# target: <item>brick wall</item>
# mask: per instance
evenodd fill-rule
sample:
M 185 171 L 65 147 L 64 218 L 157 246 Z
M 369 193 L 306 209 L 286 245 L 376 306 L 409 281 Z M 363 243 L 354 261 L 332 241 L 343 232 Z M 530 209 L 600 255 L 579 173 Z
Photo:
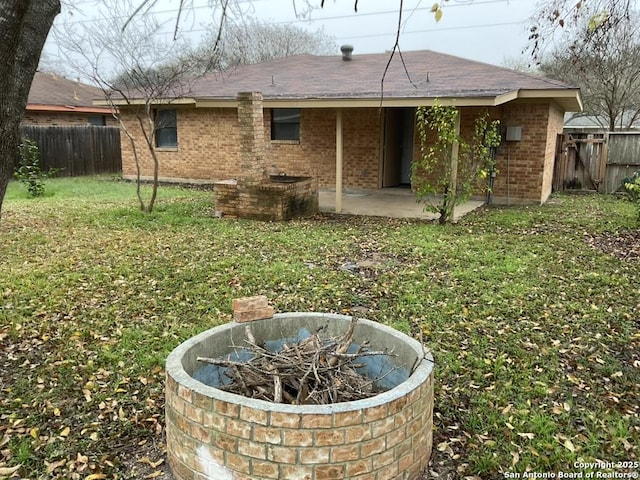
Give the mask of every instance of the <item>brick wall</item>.
M 373 189 L 379 188 L 382 146 L 381 142 L 382 132 L 382 118 L 379 108 L 367 108 L 369 109 L 345 110 L 343 117 L 343 131 L 344 161 L 343 182 L 346 187 L 356 188 Z M 335 185 L 335 175 L 333 181 Z
M 522 126 L 522 140 L 518 142 L 504 142 L 497 151 L 496 166 L 498 171 L 493 190 L 495 203 L 543 203 L 551 193 L 556 135 L 562 132 L 563 124 L 563 113 L 557 106 L 547 103 L 516 102 L 505 106 L 489 109 L 490 120 L 500 119 L 502 132 L 509 126 Z M 461 117 L 461 134 L 468 142 L 472 138 L 475 119 L 486 109 L 478 107 L 474 108 L 462 108 Z M 481 181 L 475 191 L 476 195 L 486 195 L 486 181 Z M 414 159 L 419 158 L 419 140 L 416 135 Z
M 314 215 L 318 212 L 319 204 L 318 188 L 315 181 L 311 176 L 294 183 L 278 183 L 266 181 L 260 184 L 254 181 L 248 181 L 224 180 L 214 183 L 214 200 L 216 215 L 235 218 L 249 218 L 267 221 L 284 221 L 294 218 Z
M 368 408 L 332 413 L 329 407 L 326 414 L 303 414 L 263 410 L 208 397 L 183 387 L 168 375 L 166 387 L 166 415 L 169 462 L 176 479 L 214 479 L 255 480 L 284 479 L 327 480 L 331 479 L 368 480 L 384 480 L 419 479 L 432 450 L 433 376 L 420 387 L 392 402 Z
M 553 174 L 553 159 L 555 147 L 555 134 L 550 134 L 559 127 L 562 132 L 562 121 L 560 110 L 552 107 L 547 103 L 531 103 L 523 102 L 508 105 L 502 108 L 500 118 L 502 127 L 517 126 L 522 126 L 522 140 L 518 142 L 504 142 L 498 152 L 497 165 L 498 173 L 494 187 L 494 198 L 497 203 L 541 203 L 546 200 L 550 192 L 551 180 L 548 176 Z
M 318 178 L 319 187 L 335 187 L 336 131 L 336 113 L 334 109 L 305 109 L 301 111 L 300 142 L 268 142 L 268 165 L 275 165 L 277 169 L 291 175 L 313 176 Z M 381 145 L 381 120 L 378 108 L 343 109 L 343 185 L 348 188 L 374 189 L 379 187 L 379 177 Z M 270 139 L 270 126 L 271 112 L 267 109 L 265 113 L 265 138 Z
M 275 165 L 277 171 L 296 176 L 312 176 L 317 178 L 320 187 L 327 186 L 335 177 L 335 129 L 336 115 L 334 110 L 328 109 L 305 109 L 301 110 L 300 127 L 300 141 L 271 141 L 271 109 L 265 109 L 265 138 L 267 142 L 267 165 Z
M 461 109 L 460 116 L 460 134 L 468 143 L 472 142 L 476 119 L 486 111 L 490 114 L 489 121 L 493 121 L 499 119 L 500 109 L 496 108 L 488 109 L 481 107 L 466 107 Z M 413 161 L 419 161 L 420 155 L 420 141 L 419 134 L 416 127 L 415 141 L 414 146 Z M 488 183 L 484 180 L 479 180 L 475 186 L 474 195 L 484 195 Z M 429 181 L 432 185 L 436 183 L 438 176 L 434 174 L 423 174 Z M 435 133 L 429 131 L 428 136 L 428 141 L 435 142 L 436 138 Z M 461 179 L 463 175 L 461 167 L 459 167 L 458 175 Z
M 240 143 L 240 173 L 245 183 L 259 183 L 266 177 L 265 138 L 263 102 L 263 98 L 260 93 L 252 92 L 238 93 L 238 108 L 237 112 L 239 125 Z
M 236 178 L 239 173 L 240 155 L 239 127 L 236 109 L 197 109 L 190 107 L 176 107 L 177 115 L 178 148 L 157 149 L 160 166 L 159 176 L 164 179 L 175 179 L 191 181 L 209 181 Z M 141 173 L 143 177 L 152 175 L 153 169 L 152 159 L 144 143 L 141 132 L 133 114 L 123 109 L 122 118 L 128 129 L 138 140 L 136 145 L 141 165 Z M 122 138 L 123 176 L 135 176 L 136 172 L 131 145 L 127 137 L 123 133 Z
M 177 106 L 178 147 L 174 149 L 159 149 L 160 177 L 166 179 L 213 181 L 241 177 L 245 171 L 241 168 L 241 147 L 238 114 L 236 109 L 199 109 Z M 271 118 L 271 109 L 264 109 L 264 119 L 265 165 L 270 166 L 275 164 L 277 171 L 296 176 L 312 176 L 318 179 L 319 187 L 335 187 L 335 111 L 331 109 L 305 109 L 301 111 L 300 142 L 270 140 Z M 380 117 L 376 108 L 366 109 L 345 109 L 343 114 L 344 162 L 343 180 L 346 188 L 377 188 L 380 164 Z M 152 175 L 153 167 L 150 155 L 142 142 L 141 132 L 132 114 L 123 110 L 122 117 L 130 132 L 141 141 L 136 144 L 143 177 Z M 134 176 L 136 172 L 130 143 L 124 134 L 122 138 L 123 176 Z
M 494 202 L 499 203 L 541 203 L 547 199 L 551 191 L 556 134 L 562 132 L 562 111 L 552 104 L 521 101 L 490 109 L 491 116 L 500 120 L 503 129 L 509 126 L 522 126 L 522 141 L 505 143 L 498 149 L 497 164 L 498 173 L 494 186 Z M 192 107 L 177 107 L 178 148 L 158 150 L 161 179 L 171 179 L 208 182 L 242 177 L 239 124 L 237 109 L 196 109 Z M 264 109 L 264 160 L 267 167 L 274 165 L 277 171 L 291 175 L 316 177 L 320 188 L 335 186 L 335 110 L 322 108 L 301 110 L 300 141 L 270 141 L 271 109 Z M 382 123 L 379 108 L 343 109 L 344 166 L 343 183 L 345 188 L 366 189 L 377 189 L 380 181 Z M 482 108 L 462 108 L 461 131 L 464 137 L 471 138 L 474 118 L 481 112 Z M 136 174 L 128 139 L 122 135 L 123 175 L 132 177 Z M 138 147 L 143 177 L 152 175 L 152 161 L 141 142 Z M 123 118 L 132 132 L 139 138 L 140 134 L 131 115 L 123 111 Z M 416 139 L 415 158 L 420 154 Z M 480 186 L 476 194 L 485 194 Z

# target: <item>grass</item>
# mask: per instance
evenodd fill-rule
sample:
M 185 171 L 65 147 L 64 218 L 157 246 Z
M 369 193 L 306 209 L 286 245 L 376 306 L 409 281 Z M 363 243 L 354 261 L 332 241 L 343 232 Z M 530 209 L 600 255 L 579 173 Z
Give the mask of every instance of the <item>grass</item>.
M 613 196 L 556 196 L 544 206 L 497 208 L 480 211 L 449 227 L 413 221 L 325 215 L 281 224 L 211 218 L 211 192 L 161 186 L 157 209 L 148 216 L 138 211 L 133 185 L 112 178 L 48 179 L 44 198 L 29 199 L 18 183 L 10 184 L 0 224 L 0 471 L 28 478 L 144 478 L 162 460 L 164 359 L 174 347 L 197 332 L 230 321 L 232 298 L 265 293 L 277 311 L 315 311 L 348 312 L 356 306 L 369 309 L 365 316 L 425 340 L 436 358 L 436 392 L 433 471 L 449 471 L 449 478 L 503 478 L 506 472 L 573 470 L 574 462 L 638 461 L 640 429 L 637 394 L 640 387 L 640 265 L 592 248 L 584 238 L 637 229 L 634 206 Z M 355 271 L 344 265 L 373 259 Z

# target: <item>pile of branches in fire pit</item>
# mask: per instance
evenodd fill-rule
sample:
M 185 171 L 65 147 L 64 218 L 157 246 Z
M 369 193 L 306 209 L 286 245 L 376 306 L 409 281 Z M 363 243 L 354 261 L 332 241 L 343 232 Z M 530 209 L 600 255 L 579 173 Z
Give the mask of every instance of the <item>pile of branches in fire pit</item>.
M 209 363 L 225 368 L 225 374 L 231 379 L 231 383 L 217 388 L 248 397 L 277 403 L 298 404 L 315 404 L 320 405 L 351 401 L 372 397 L 381 391 L 374 386 L 382 377 L 372 379 L 356 371 L 365 365 L 361 357 L 377 355 L 394 356 L 390 352 L 368 350 L 366 341 L 354 352 L 348 353 L 353 341 L 354 328 L 357 321 L 354 316 L 347 331 L 342 337 L 322 338 L 319 335 L 324 328 L 302 340 L 291 344 L 284 344 L 279 351 L 271 351 L 257 343 L 249 326 L 245 329 L 247 345 L 244 349 L 249 351 L 253 358 L 245 362 L 233 360 L 198 357 L 198 361 Z

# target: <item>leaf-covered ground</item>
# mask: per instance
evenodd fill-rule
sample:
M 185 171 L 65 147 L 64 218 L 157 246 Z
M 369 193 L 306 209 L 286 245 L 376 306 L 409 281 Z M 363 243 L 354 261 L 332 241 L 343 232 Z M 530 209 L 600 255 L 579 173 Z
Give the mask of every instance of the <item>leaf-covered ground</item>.
M 425 222 L 328 215 L 283 224 L 212 219 L 209 192 L 162 187 L 157 210 L 149 216 L 136 211 L 133 186 L 105 179 L 49 180 L 46 198 L 30 200 L 12 183 L 0 223 L 0 478 L 75 479 L 170 478 L 164 459 L 164 359 L 173 348 L 195 333 L 230 320 L 232 298 L 265 293 L 277 311 L 309 311 L 354 312 L 423 339 L 436 358 L 436 391 L 434 453 L 426 479 L 505 479 L 505 473 L 575 471 L 574 462 L 638 461 L 640 366 L 640 274 L 636 210 L 622 199 L 606 196 L 557 196 L 542 207 L 487 208 L 463 219 L 459 224 L 443 227 Z
M 611 254 L 621 259 L 633 260 L 637 261 L 640 260 L 640 229 L 621 233 L 618 232 L 608 233 L 603 233 L 593 236 L 587 236 L 587 241 L 594 247 Z

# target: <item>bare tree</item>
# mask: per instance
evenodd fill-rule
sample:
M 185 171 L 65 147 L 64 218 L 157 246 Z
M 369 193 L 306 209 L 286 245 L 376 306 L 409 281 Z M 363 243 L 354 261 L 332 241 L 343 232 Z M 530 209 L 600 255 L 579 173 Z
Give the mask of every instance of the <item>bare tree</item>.
M 188 56 L 176 61 L 179 52 L 187 51 L 190 47 L 177 35 L 167 38 L 163 28 L 149 11 L 142 16 L 131 1 L 114 0 L 104 3 L 93 22 L 72 28 L 63 28 L 56 31 L 57 42 L 62 46 L 67 60 L 102 89 L 128 143 L 136 165 L 137 193 L 140 209 L 145 212 L 152 212 L 157 198 L 160 167 L 158 149 L 164 141 L 175 136 L 175 112 L 171 107 L 190 93 L 195 78 L 191 74 L 196 69 Z M 146 200 L 142 192 L 141 164 L 146 158 L 151 160 L 153 172 L 150 197 Z
M 530 30 L 528 50 L 534 63 L 539 63 L 543 57 L 547 47 L 551 44 L 553 39 L 558 37 L 558 32 L 562 36 L 568 35 L 573 39 L 575 47 L 580 42 L 587 44 L 597 43 L 599 37 L 615 27 L 619 23 L 627 21 L 637 0 L 548 0 L 538 4 L 538 8 L 532 19 L 532 24 Z M 574 35 L 574 31 L 582 31 L 583 35 L 579 38 Z
M 612 130 L 616 128 L 629 128 L 640 116 L 640 14 L 629 11 L 629 14 L 607 28 L 594 32 L 587 23 L 570 39 L 555 49 L 541 65 L 546 74 L 581 87 L 586 113 L 603 119 L 604 126 Z
M 524 56 L 520 56 L 518 57 L 503 57 L 501 64 L 501 66 L 508 69 L 517 71 L 531 75 L 539 76 L 544 74 L 538 66 L 532 66 L 528 58 Z
M 0 88 L 0 213 L 8 183 L 12 176 L 17 156 L 17 149 L 20 142 L 19 133 L 19 126 L 24 116 L 28 95 L 43 47 L 55 19 L 61 9 L 61 0 L 0 0 Z M 125 17 L 124 25 L 120 25 L 120 31 L 124 32 L 131 21 L 146 16 L 159 0 L 137 0 L 135 9 Z M 212 10 L 212 17 L 222 23 L 234 4 L 234 0 L 210 0 L 209 4 Z M 174 37 L 177 36 L 181 23 L 180 18 L 182 12 L 190 9 L 193 5 L 193 0 L 179 0 L 180 12 L 175 21 Z M 98 49 L 95 43 L 91 50 L 104 56 L 108 51 L 109 44 L 103 45 L 104 49 Z M 94 7 L 104 6 L 103 2 L 94 2 Z M 73 7 L 74 1 L 69 1 L 64 7 Z M 81 50 L 90 46 L 75 45 Z M 158 45 L 154 42 L 151 52 Z
M 24 115 L 29 91 L 38 63 L 43 46 L 54 19 L 60 11 L 60 0 L 0 0 L 0 73 L 0 214 L 8 182 L 12 176 L 20 140 L 19 127 Z
M 333 38 L 326 34 L 322 30 L 310 31 L 296 26 L 285 24 L 271 24 L 250 18 L 241 23 L 226 22 L 221 31 L 214 28 L 209 31 L 199 46 L 177 60 L 195 65 L 197 69 L 194 73 L 201 74 L 211 70 L 222 70 L 248 64 L 260 63 L 293 55 L 302 54 L 329 55 L 337 52 L 337 46 Z
M 246 64 L 259 63 L 298 54 L 312 54 L 323 55 L 335 53 L 337 48 L 334 40 L 321 30 L 311 32 L 302 28 L 285 24 L 268 24 L 251 18 L 248 22 L 238 25 L 228 24 L 223 31 L 220 47 L 221 60 L 223 67 L 232 67 Z
M 589 30 L 595 36 L 586 38 L 588 42 L 596 41 L 595 34 L 610 29 L 619 22 L 627 19 L 634 6 L 637 4 L 637 0 L 545 0 L 536 3 L 536 11 L 533 16 L 531 22 L 528 51 L 534 63 L 539 63 L 546 48 L 557 33 L 582 25 L 585 18 L 588 22 Z M 300 3 L 301 15 L 309 15 L 315 8 L 325 8 L 326 0 L 293 0 L 294 8 Z M 433 3 L 430 10 L 437 23 L 444 17 L 446 6 L 452 0 L 441 0 Z M 396 35 L 396 42 L 392 51 L 392 56 L 398 49 L 401 30 L 401 24 L 399 20 Z M 398 0 L 398 19 L 402 18 L 405 8 L 403 0 Z M 358 10 L 359 0 L 343 0 L 352 4 L 356 13 Z M 468 1 L 473 4 L 474 0 Z

